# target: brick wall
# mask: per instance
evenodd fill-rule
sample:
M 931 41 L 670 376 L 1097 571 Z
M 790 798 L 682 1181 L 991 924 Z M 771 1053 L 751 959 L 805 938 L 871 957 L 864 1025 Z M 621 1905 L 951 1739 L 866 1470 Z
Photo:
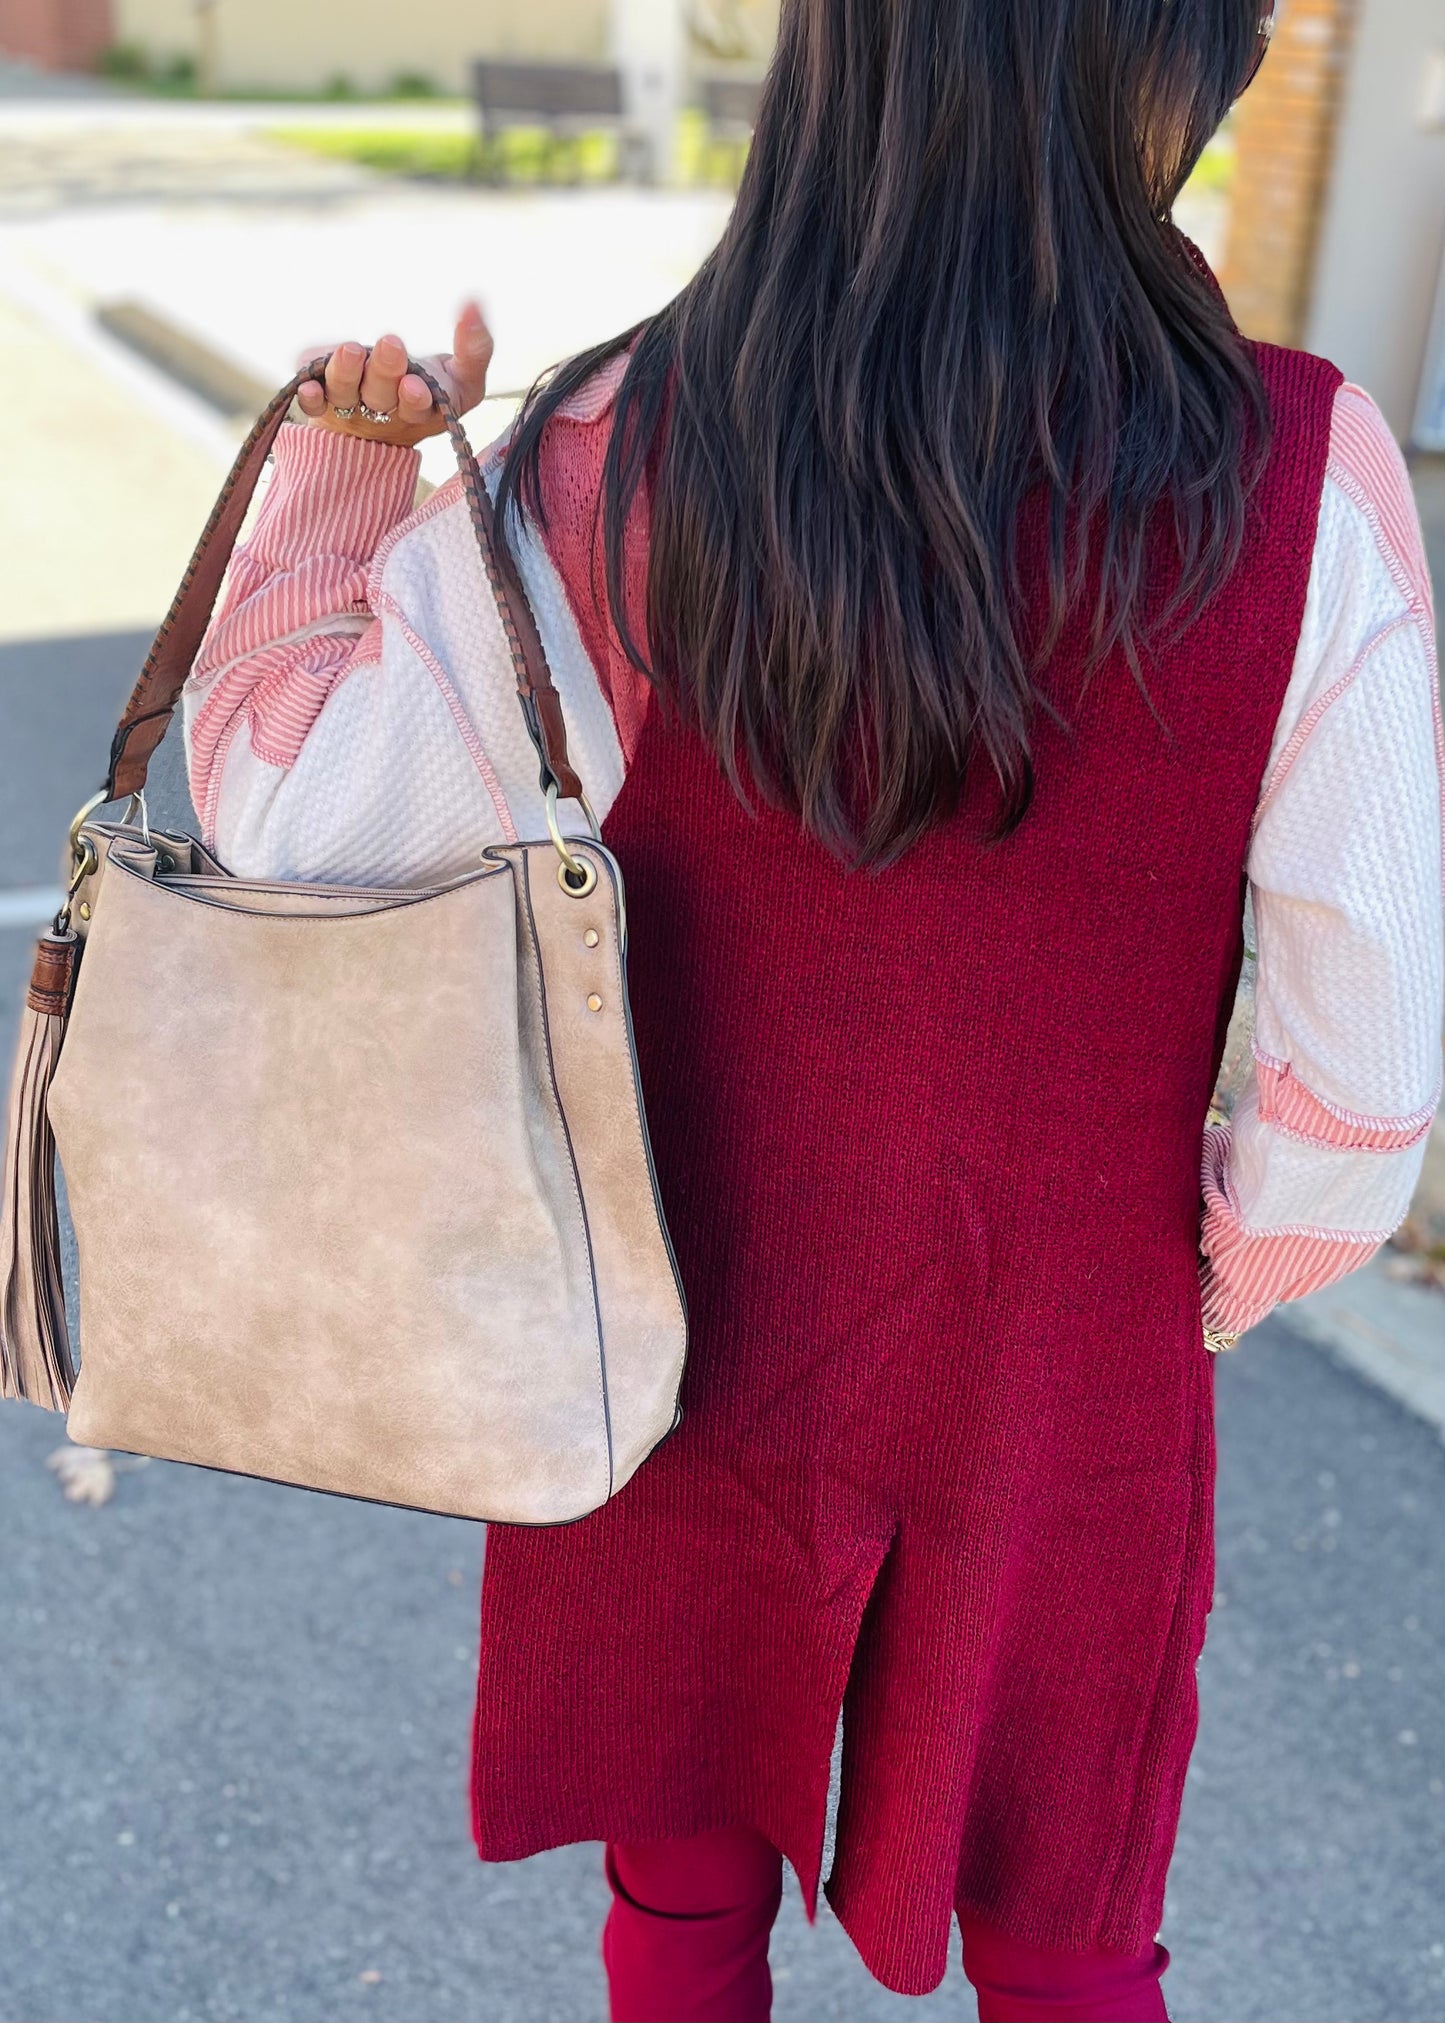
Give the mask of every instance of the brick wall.
M 1250 336 L 1277 343 L 1300 344 L 1308 314 L 1314 262 L 1340 100 L 1348 59 L 1356 0 L 1284 0 L 1274 43 L 1257 77 L 1232 116 L 1237 152 L 1226 247 L 1220 278 L 1238 324 Z
M 113 40 L 110 0 L 0 0 L 0 52 L 29 60 L 46 69 L 92 71 L 100 54 Z

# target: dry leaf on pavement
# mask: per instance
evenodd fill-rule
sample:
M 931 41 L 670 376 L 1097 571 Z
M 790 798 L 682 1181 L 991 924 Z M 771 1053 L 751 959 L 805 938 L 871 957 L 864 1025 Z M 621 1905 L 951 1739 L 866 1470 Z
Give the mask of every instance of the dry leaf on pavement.
M 110 1456 L 107 1451 L 75 1447 L 61 1447 L 47 1457 L 46 1465 L 56 1476 L 66 1500 L 98 1506 L 109 1502 L 115 1493 L 116 1479 Z
M 108 1451 L 76 1446 L 65 1446 L 54 1451 L 46 1458 L 46 1465 L 55 1475 L 67 1501 L 98 1506 L 108 1503 L 115 1494 L 117 1474 L 147 1465 L 146 1458 L 137 1456 L 115 1457 Z

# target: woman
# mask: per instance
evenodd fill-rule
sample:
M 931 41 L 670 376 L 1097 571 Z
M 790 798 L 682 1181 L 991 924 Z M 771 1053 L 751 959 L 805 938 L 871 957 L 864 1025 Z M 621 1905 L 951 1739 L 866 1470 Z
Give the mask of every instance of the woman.
M 1254 0 L 790 0 L 739 199 L 717 253 L 660 315 L 557 371 L 487 463 L 563 693 L 572 753 L 628 882 L 634 1019 L 662 1190 L 691 1305 L 683 1426 L 614 1502 L 575 1527 L 490 1535 L 475 1740 L 475 1839 L 488 1860 L 600 1837 L 615 1897 L 604 1940 L 615 2019 L 762 2019 L 770 2008 L 767 1945 L 786 1855 L 814 1905 L 839 1711 L 844 1759 L 829 1898 L 875 1976 L 904 1992 L 938 1983 L 955 1913 L 983 2018 L 1162 2018 L 1157 1922 L 1196 1714 L 1194 1672 L 1211 1597 L 1211 1344 L 1366 1259 L 1405 1212 L 1439 1086 L 1440 780 L 1429 592 L 1405 474 L 1376 410 L 1322 360 L 1243 343 L 1205 266 L 1167 222 L 1174 194 L 1265 47 Z M 207 834 L 238 873 L 402 882 L 462 870 L 499 837 L 542 832 L 536 780 L 455 482 L 413 512 L 414 444 L 439 422 L 391 337 L 338 349 L 278 448 L 274 483 L 186 696 L 193 785 Z M 1260 945 L 1255 1068 L 1231 1130 L 1205 1121 L 1239 961 L 1246 872 Z M 468 308 L 444 366 L 464 407 L 481 398 L 491 340 Z

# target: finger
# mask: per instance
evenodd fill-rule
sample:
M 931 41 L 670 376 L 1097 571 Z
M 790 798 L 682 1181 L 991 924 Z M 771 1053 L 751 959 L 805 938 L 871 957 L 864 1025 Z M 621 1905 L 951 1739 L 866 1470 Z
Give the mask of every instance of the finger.
M 296 369 L 310 366 L 329 357 L 337 348 L 337 342 L 319 342 L 304 347 L 296 354 Z
M 365 405 L 379 412 L 391 413 L 397 407 L 399 398 L 399 382 L 407 367 L 408 357 L 405 345 L 394 333 L 382 337 L 372 349 L 361 376 L 360 397 Z
M 462 410 L 475 406 L 484 396 L 487 376 L 494 350 L 493 340 L 480 307 L 475 301 L 468 301 L 459 315 L 454 334 L 454 351 L 448 363 L 449 372 L 457 397 L 457 406 Z
M 430 389 L 422 379 L 414 374 L 408 373 L 401 378 L 398 387 L 396 412 L 400 420 L 408 426 L 419 426 L 424 424 L 432 413 L 433 397 Z
M 322 384 L 314 379 L 303 383 L 298 389 L 296 399 L 304 414 L 317 419 L 325 414 L 327 406 L 326 392 Z
M 330 357 L 325 374 L 325 392 L 330 403 L 337 408 L 355 407 L 363 369 L 366 361 L 366 348 L 355 342 L 347 342 L 337 347 Z

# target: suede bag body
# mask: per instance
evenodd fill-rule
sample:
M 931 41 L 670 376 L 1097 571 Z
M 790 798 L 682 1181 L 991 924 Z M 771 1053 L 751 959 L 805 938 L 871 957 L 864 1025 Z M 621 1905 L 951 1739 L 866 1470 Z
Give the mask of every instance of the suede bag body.
M 0 1222 L 0 1363 L 5 1393 L 68 1409 L 68 1431 L 79 1443 L 176 1459 L 358 1497 L 496 1521 L 541 1525 L 574 1520 L 606 1502 L 676 1423 L 687 1332 L 682 1298 L 653 1173 L 627 1003 L 624 893 L 617 861 L 591 838 L 498 845 L 468 874 L 427 889 L 382 889 L 234 879 L 195 839 L 93 818 L 74 829 L 68 904 L 40 946 L 17 1057 Z M 117 733 L 104 798 L 137 793 L 197 646 L 240 516 L 293 389 L 285 388 L 247 441 Z M 445 407 L 490 580 L 512 646 L 522 707 L 548 783 L 580 794 L 545 657 L 456 419 Z M 80 1369 L 71 1357 L 60 1277 L 53 1161 L 59 1152 L 80 1258 Z

